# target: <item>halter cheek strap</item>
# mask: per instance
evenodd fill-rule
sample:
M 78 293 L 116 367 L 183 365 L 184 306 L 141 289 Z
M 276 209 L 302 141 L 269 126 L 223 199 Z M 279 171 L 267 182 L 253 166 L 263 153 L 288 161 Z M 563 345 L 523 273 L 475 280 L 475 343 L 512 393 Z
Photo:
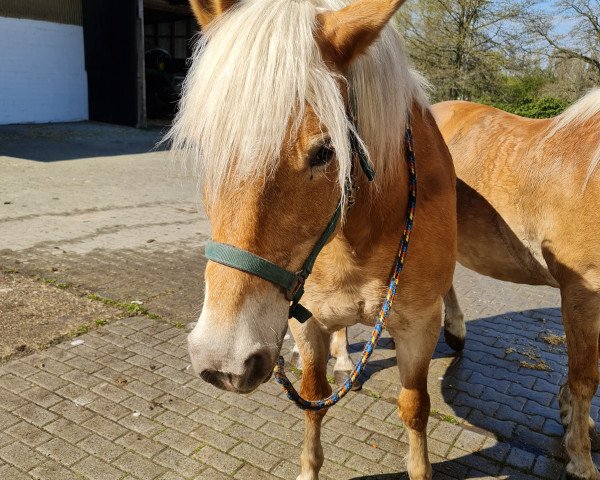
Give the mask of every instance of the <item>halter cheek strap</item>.
M 286 299 L 290 301 L 289 318 L 296 318 L 299 322 L 304 323 L 312 316 L 311 312 L 299 303 L 304 293 L 304 285 L 306 280 L 312 272 L 316 259 L 335 231 L 341 218 L 343 205 L 339 204 L 330 221 L 300 270 L 295 273 L 289 271 L 262 257 L 228 244 L 208 241 L 205 248 L 205 257 L 209 260 L 254 275 L 272 283 L 284 290 Z M 375 173 L 361 144 L 353 130 L 351 130 L 350 139 L 352 150 L 358 157 L 361 168 L 370 182 L 374 179 Z M 346 189 L 352 191 L 352 186 L 348 185 Z
M 302 323 L 308 320 L 313 314 L 303 306 L 299 302 L 304 293 L 304 283 L 311 273 L 317 257 L 334 232 L 340 220 L 342 209 L 340 205 L 302 267 L 298 272 L 293 273 L 260 256 L 227 244 L 209 241 L 205 248 L 205 255 L 208 259 L 235 269 L 257 276 L 274 284 L 284 290 L 286 299 L 290 301 L 289 318 L 295 318 Z

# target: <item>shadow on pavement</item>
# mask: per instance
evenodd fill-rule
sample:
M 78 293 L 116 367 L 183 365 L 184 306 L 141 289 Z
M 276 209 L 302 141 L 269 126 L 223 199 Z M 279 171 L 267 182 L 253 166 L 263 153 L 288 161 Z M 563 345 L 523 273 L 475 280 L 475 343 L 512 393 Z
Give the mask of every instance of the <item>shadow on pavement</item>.
M 500 441 L 477 452 L 434 464 L 434 478 L 479 478 L 487 475 L 497 465 L 506 465 L 501 474 L 507 478 L 533 478 L 523 472 L 532 471 L 544 478 L 559 479 L 564 475 L 565 454 L 562 440 L 564 429 L 560 423 L 557 397 L 560 386 L 566 381 L 567 365 L 566 347 L 560 311 L 557 307 L 506 313 L 467 322 L 467 339 L 464 351 L 457 354 L 446 345 L 441 334 L 434 355 L 434 359 L 452 359 L 441 378 L 441 392 L 444 401 L 458 421 L 472 426 L 466 428 L 492 433 Z M 395 357 L 370 363 L 364 382 L 380 370 L 395 366 Z M 404 472 L 393 474 L 365 476 L 354 479 L 391 480 L 408 478 Z M 591 416 L 597 421 L 600 417 L 600 399 L 596 395 L 592 402 Z M 599 451 L 598 434 L 592 433 L 593 451 Z M 599 463 L 600 455 L 593 453 L 595 462 Z M 352 347 L 361 347 L 359 342 Z
M 161 129 L 142 130 L 133 128 L 92 122 L 81 122 L 79 123 L 15 125 L 0 126 L 0 156 L 4 156 L 42 162 L 49 162 L 87 158 L 139 154 L 152 151 L 161 137 Z

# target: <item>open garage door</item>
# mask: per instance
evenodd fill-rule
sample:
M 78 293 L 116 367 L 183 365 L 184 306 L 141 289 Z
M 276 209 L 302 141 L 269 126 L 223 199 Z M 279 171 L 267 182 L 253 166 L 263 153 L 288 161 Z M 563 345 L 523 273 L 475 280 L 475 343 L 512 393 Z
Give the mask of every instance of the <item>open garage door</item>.
M 187 0 L 83 0 L 83 20 L 85 39 L 86 70 L 88 75 L 90 119 L 103 122 L 145 127 L 148 117 L 168 124 L 175 112 L 183 80 L 188 70 L 187 59 L 192 49 L 192 40 L 198 29 Z
M 89 96 L 89 109 L 90 119 L 103 122 L 142 127 L 145 123 L 143 63 L 143 0 L 83 0 L 83 19 L 85 44 L 86 69 L 88 74 Z

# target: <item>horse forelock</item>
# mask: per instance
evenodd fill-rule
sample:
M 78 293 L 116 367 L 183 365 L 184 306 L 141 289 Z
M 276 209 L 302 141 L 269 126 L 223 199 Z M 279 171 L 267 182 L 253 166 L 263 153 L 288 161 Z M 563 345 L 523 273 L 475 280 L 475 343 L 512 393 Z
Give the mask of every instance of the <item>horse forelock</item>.
M 276 169 L 286 139 L 293 138 L 303 117 L 305 106 L 309 105 L 329 135 L 339 163 L 339 180 L 341 188 L 350 174 L 351 152 L 348 136 L 349 121 L 340 87 L 340 77 L 327 68 L 321 56 L 314 34 L 317 13 L 323 9 L 339 9 L 347 4 L 347 0 L 247 0 L 212 22 L 196 46 L 191 67 L 185 82 L 180 107 L 172 127 L 164 140 L 171 143 L 174 154 L 190 162 L 195 172 L 217 192 L 226 182 L 265 179 Z M 404 126 L 410 108 L 415 101 L 425 105 L 426 100 L 418 77 L 410 72 L 399 35 L 392 26 L 387 26 L 378 41 L 350 69 L 347 83 L 355 110 L 358 131 L 367 148 L 376 169 L 383 172 L 387 169 L 398 168 L 394 153 L 402 151 Z

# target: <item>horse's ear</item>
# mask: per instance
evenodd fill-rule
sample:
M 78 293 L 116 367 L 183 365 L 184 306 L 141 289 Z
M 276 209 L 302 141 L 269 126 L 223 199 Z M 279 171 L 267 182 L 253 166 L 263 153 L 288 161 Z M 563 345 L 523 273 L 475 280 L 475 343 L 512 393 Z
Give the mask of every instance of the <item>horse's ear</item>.
M 222 14 L 239 1 L 237 0 L 189 0 L 192 9 L 196 17 L 198 22 L 202 28 L 205 28 L 213 19 Z
M 348 66 L 353 60 L 367 49 L 376 39 L 383 28 L 405 0 L 358 0 L 338 11 L 331 11 L 318 14 L 317 18 L 320 29 L 320 38 L 325 55 L 342 69 Z

